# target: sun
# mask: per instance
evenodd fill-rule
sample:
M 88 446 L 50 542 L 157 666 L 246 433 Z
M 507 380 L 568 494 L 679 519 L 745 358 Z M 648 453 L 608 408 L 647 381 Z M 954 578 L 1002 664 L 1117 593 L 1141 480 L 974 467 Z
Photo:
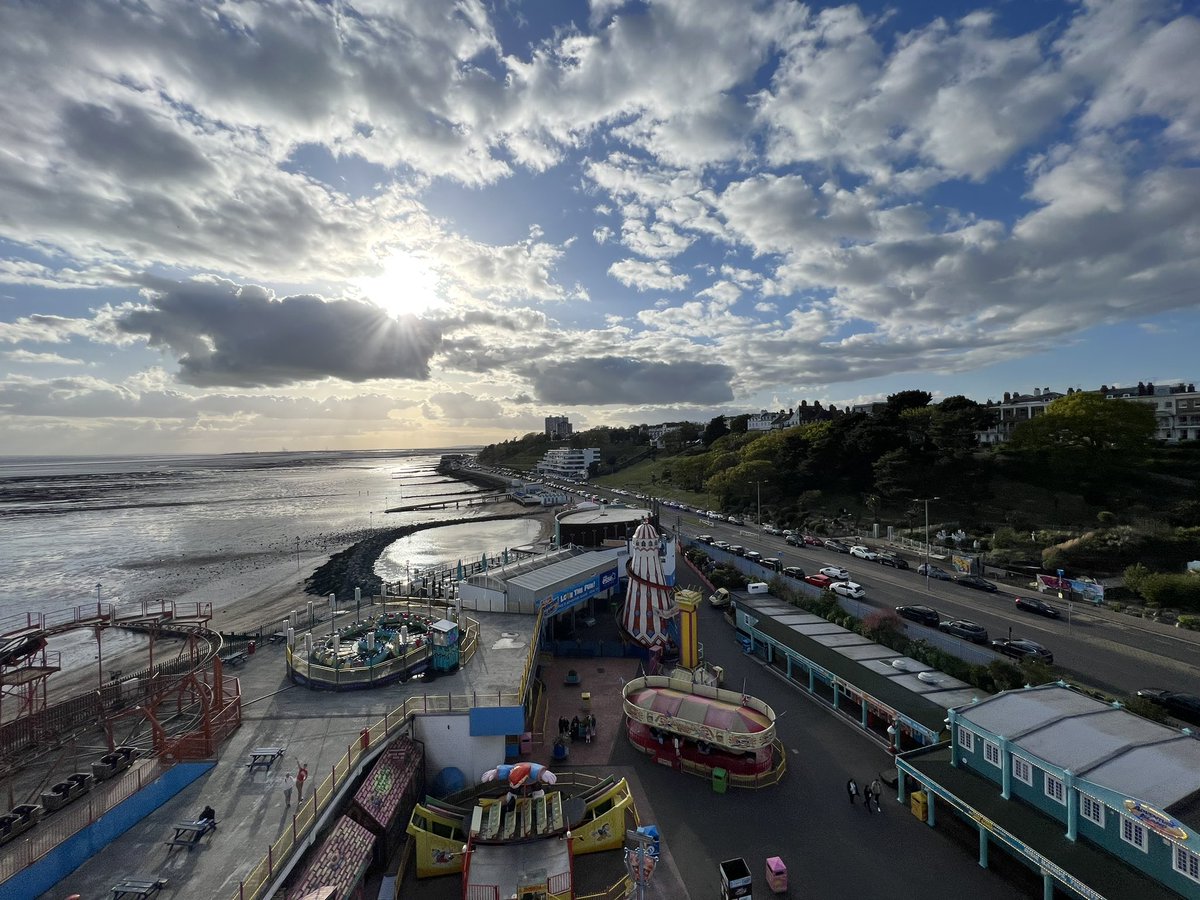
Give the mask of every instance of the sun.
M 408 314 L 420 316 L 442 306 L 443 302 L 438 293 L 438 280 L 436 274 L 423 257 L 407 253 L 397 253 L 381 260 L 379 274 L 355 279 L 353 283 L 365 298 L 393 316 Z

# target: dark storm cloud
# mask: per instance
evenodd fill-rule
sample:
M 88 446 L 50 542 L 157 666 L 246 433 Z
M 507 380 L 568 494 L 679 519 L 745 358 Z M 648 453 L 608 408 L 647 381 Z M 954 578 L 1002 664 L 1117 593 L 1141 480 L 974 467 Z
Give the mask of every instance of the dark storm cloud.
M 200 152 L 194 142 L 180 133 L 176 125 L 133 105 L 121 103 L 109 108 L 90 103 L 72 103 L 65 108 L 62 115 L 63 139 L 78 159 L 125 178 L 140 180 L 189 180 L 212 171 L 212 165 Z
M 156 279 L 148 284 L 151 305 L 119 313 L 114 324 L 120 332 L 141 337 L 178 359 L 180 382 L 198 386 L 276 386 L 329 378 L 358 382 L 374 379 L 426 380 L 429 376 L 429 360 L 442 341 L 439 328 L 412 315 L 393 318 L 371 304 L 355 300 L 330 300 L 304 295 L 276 298 L 258 286 L 239 286 L 227 281 L 175 283 Z
M 669 363 L 610 357 L 584 358 L 533 366 L 526 374 L 533 384 L 538 399 L 543 402 L 569 405 L 660 404 L 717 404 L 732 401 L 733 395 L 730 385 L 735 373 L 731 367 L 721 364 L 686 362 Z

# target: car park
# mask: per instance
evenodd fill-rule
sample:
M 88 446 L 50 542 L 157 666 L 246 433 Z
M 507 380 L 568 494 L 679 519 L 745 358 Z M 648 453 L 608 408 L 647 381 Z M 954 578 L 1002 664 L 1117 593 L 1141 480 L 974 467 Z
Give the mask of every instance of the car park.
M 851 576 L 848 570 L 837 566 L 825 566 L 818 571 L 823 575 L 833 580 L 849 580 Z
M 1200 725 L 1200 696 L 1181 692 L 1158 689 L 1142 689 L 1137 691 L 1137 696 L 1150 701 L 1161 707 L 1172 716 L 1190 723 Z
M 966 574 L 955 577 L 954 582 L 962 586 L 993 593 L 997 591 L 997 585 L 977 575 L 969 574 Z
M 833 583 L 833 579 L 821 574 L 806 575 L 803 580 L 809 584 L 821 588 L 827 588 Z
M 878 554 L 877 561 L 882 565 L 905 570 L 909 569 L 909 565 L 907 561 L 893 553 L 887 552 L 882 552 Z
M 858 558 L 870 561 L 874 561 L 878 559 L 878 553 L 867 546 L 861 545 L 855 545 L 850 547 L 849 554 Z
M 780 559 L 772 557 L 767 557 L 760 560 L 760 564 L 776 572 L 781 572 L 783 569 L 782 561 Z
M 936 610 L 930 607 L 921 605 L 911 605 L 909 606 L 899 606 L 894 609 L 900 617 L 931 627 L 937 627 L 940 622 L 940 615 Z
M 782 571 L 784 575 L 792 578 L 799 579 L 805 578 L 805 572 L 801 567 L 795 566 L 785 566 Z
M 1034 641 L 1026 639 L 997 639 L 991 641 L 991 648 L 1001 654 L 1020 660 L 1031 659 L 1049 664 L 1053 663 L 1054 658 L 1051 651 Z
M 917 574 L 939 580 L 951 580 L 950 574 L 939 567 L 929 564 L 922 563 L 917 569 Z
M 825 549 L 841 553 L 849 553 L 850 549 L 849 545 L 833 539 L 829 539 L 824 542 Z
M 836 594 L 853 599 L 862 599 L 865 595 L 865 590 L 858 583 L 850 581 L 838 581 L 830 585 L 830 589 Z
M 1018 596 L 1014 598 L 1014 604 L 1016 608 L 1024 611 L 1033 612 L 1051 618 L 1060 618 L 1061 614 L 1057 608 L 1044 601 L 1039 598 L 1031 598 Z
M 966 620 L 948 620 L 939 623 L 939 629 L 944 632 L 978 644 L 988 644 L 988 631 L 982 626 Z

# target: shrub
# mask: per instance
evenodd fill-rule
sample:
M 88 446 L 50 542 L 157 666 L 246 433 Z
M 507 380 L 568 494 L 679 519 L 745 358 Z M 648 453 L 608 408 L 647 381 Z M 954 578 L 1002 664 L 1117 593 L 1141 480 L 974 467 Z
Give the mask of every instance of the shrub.
M 1141 593 L 1148 604 L 1160 607 L 1167 607 L 1200 612 L 1200 578 L 1188 575 L 1153 573 L 1146 576 L 1141 583 Z
M 1177 620 L 1178 627 L 1186 628 L 1192 630 L 1200 630 L 1200 616 L 1188 615 L 1180 615 Z

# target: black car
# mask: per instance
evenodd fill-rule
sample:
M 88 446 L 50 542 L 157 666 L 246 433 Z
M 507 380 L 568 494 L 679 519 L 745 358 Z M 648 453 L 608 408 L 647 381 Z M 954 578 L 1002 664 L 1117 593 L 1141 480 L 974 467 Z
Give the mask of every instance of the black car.
M 910 568 L 909 563 L 904 559 L 892 553 L 887 552 L 879 553 L 877 561 L 882 565 L 889 566 L 898 569 L 902 569 L 906 570 Z
M 803 579 L 806 573 L 801 567 L 795 566 L 788 566 L 783 568 L 783 574 L 786 576 L 797 579 Z
M 765 557 L 760 562 L 761 565 L 776 572 L 781 572 L 783 569 L 782 561 L 777 558 L 771 557 Z
M 1171 715 L 1181 720 L 1200 725 L 1200 696 L 1174 691 L 1155 689 L 1142 689 L 1137 691 L 1137 696 L 1150 701 L 1162 707 Z
M 830 539 L 824 542 L 824 547 L 829 550 L 836 552 L 849 554 L 850 546 L 838 540 Z
M 1018 596 L 1014 598 L 1014 604 L 1018 609 L 1035 613 L 1051 618 L 1060 618 L 1061 614 L 1058 609 L 1038 598 L 1030 598 Z
M 1030 659 L 1049 664 L 1053 663 L 1054 658 L 1052 653 L 1041 645 L 1031 640 L 1025 639 L 1000 639 L 991 641 L 991 646 L 994 651 L 1019 660 Z
M 938 627 L 940 620 L 940 614 L 931 607 L 920 605 L 900 606 L 895 608 L 898 615 L 902 617 L 930 627 Z
M 966 574 L 958 576 L 954 580 L 956 584 L 992 593 L 997 591 L 997 586 L 993 583 L 988 581 L 977 575 Z
M 797 534 L 789 534 L 785 536 L 785 542 L 790 545 L 799 546 L 802 544 L 802 538 Z
M 988 640 L 987 630 L 982 626 L 966 620 L 949 620 L 940 623 L 938 627 L 942 631 L 978 644 L 986 644 Z

